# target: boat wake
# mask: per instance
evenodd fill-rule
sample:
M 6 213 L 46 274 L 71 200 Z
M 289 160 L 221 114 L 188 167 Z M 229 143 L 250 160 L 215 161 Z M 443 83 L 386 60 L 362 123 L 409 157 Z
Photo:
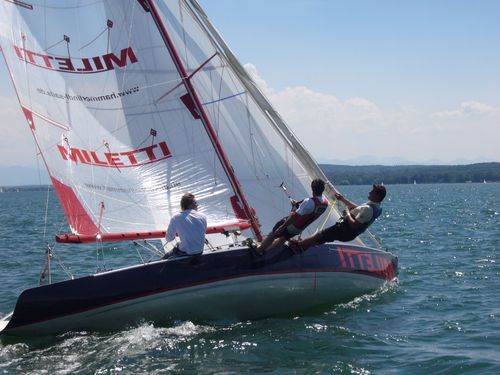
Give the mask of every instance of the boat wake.
M 384 283 L 383 286 L 371 293 L 368 293 L 361 296 L 356 297 L 352 300 L 348 302 L 336 305 L 335 309 L 325 314 L 334 314 L 338 312 L 343 312 L 348 311 L 357 310 L 361 308 L 365 305 L 370 305 L 379 301 L 380 301 L 388 296 L 392 296 L 397 292 L 399 284 L 397 277 L 394 280 Z

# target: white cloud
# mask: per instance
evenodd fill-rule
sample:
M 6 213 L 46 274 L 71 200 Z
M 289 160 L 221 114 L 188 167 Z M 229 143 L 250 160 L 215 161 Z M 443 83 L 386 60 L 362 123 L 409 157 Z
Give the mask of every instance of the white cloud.
M 256 66 L 250 63 L 248 63 L 243 66 L 252 79 L 257 85 L 262 92 L 267 96 L 269 96 L 273 94 L 273 90 L 268 86 L 267 82 L 260 77 L 257 70 Z
M 355 97 L 345 100 L 341 100 L 334 95 L 316 92 L 304 86 L 290 87 L 278 92 L 272 89 L 258 74 L 257 69 L 252 65 L 246 64 L 245 68 L 280 113 L 299 139 L 317 159 L 344 159 L 366 154 L 378 154 L 379 142 L 383 141 L 383 134 L 387 125 L 383 111 L 373 102 L 363 97 Z
M 468 101 L 462 103 L 458 109 L 447 111 L 438 112 L 433 114 L 434 117 L 443 118 L 456 118 L 478 116 L 485 116 L 500 113 L 500 108 L 491 106 L 486 104 L 475 101 Z
M 371 155 L 379 159 L 405 159 L 414 162 L 440 161 L 444 163 L 452 163 L 457 160 L 486 161 L 500 161 L 500 149 L 497 144 L 500 134 L 500 109 L 474 101 L 462 103 L 458 110 L 431 114 L 420 111 L 414 107 L 408 106 L 392 112 L 384 110 L 373 101 L 366 98 L 358 97 L 341 100 L 334 95 L 316 92 L 304 86 L 289 87 L 279 91 L 274 90 L 259 75 L 255 66 L 246 64 L 245 67 L 300 140 L 318 161 L 355 159 L 363 155 Z

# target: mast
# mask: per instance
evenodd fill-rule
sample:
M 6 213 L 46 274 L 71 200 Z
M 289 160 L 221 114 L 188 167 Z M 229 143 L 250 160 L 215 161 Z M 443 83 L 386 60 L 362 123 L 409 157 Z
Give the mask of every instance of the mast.
M 261 242 L 263 238 L 259 227 L 256 215 L 250 206 L 244 195 L 242 188 L 233 170 L 228 158 L 219 141 L 216 133 L 193 85 L 180 57 L 160 16 L 153 0 L 139 0 L 140 4 L 147 7 L 153 19 L 175 65 L 180 75 L 184 85 L 189 95 L 193 101 L 201 121 L 206 130 L 220 161 L 231 184 L 233 189 L 243 206 L 243 209 L 246 215 L 250 220 L 252 230 L 257 240 Z

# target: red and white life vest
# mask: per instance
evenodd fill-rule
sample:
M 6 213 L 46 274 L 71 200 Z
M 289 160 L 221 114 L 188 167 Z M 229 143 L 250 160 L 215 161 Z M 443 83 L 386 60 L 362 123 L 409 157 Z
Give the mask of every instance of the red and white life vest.
M 328 200 L 325 198 L 320 199 L 317 197 L 312 197 L 315 206 L 313 211 L 310 213 L 302 215 L 297 215 L 293 224 L 290 224 L 287 229 L 291 233 L 298 233 L 302 232 L 305 228 L 320 216 L 324 213 L 328 206 Z

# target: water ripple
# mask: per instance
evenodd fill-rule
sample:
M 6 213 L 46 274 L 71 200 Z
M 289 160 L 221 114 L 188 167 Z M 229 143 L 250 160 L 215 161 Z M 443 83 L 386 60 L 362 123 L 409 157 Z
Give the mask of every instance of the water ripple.
M 388 196 L 384 205 L 384 217 L 374 224 L 374 230 L 380 237 L 383 245 L 399 256 L 400 271 L 399 283 L 387 285 L 377 292 L 334 307 L 325 314 L 296 317 L 292 319 L 270 319 L 232 323 L 220 322 L 202 325 L 186 321 L 167 327 L 158 327 L 146 322 L 119 332 L 104 334 L 84 332 L 69 333 L 58 337 L 0 344 L 0 373 L 70 374 L 133 374 L 137 373 L 160 374 L 169 373 L 238 374 L 242 373 L 275 374 L 423 374 L 487 374 L 500 373 L 500 341 L 499 268 L 497 260 L 500 243 L 500 197 L 498 184 L 451 184 L 447 185 L 422 185 L 388 186 Z M 38 277 L 37 270 L 26 270 L 26 264 L 41 264 L 44 254 L 44 243 L 38 236 L 43 235 L 45 195 L 37 193 L 0 194 L 0 227 L 2 260 L 0 276 L 0 314 L 5 315 L 13 308 L 18 294 L 24 289 L 36 284 Z M 71 246 L 58 249 L 60 256 L 65 260 L 79 254 L 81 263 L 71 270 L 79 276 L 95 270 L 95 253 L 82 251 Z M 114 245 L 106 248 L 108 266 L 113 268 L 116 259 L 131 261 L 135 259 Z M 364 201 L 368 186 L 352 186 L 341 189 L 354 201 Z M 59 232 L 61 210 L 54 201 L 47 233 Z

